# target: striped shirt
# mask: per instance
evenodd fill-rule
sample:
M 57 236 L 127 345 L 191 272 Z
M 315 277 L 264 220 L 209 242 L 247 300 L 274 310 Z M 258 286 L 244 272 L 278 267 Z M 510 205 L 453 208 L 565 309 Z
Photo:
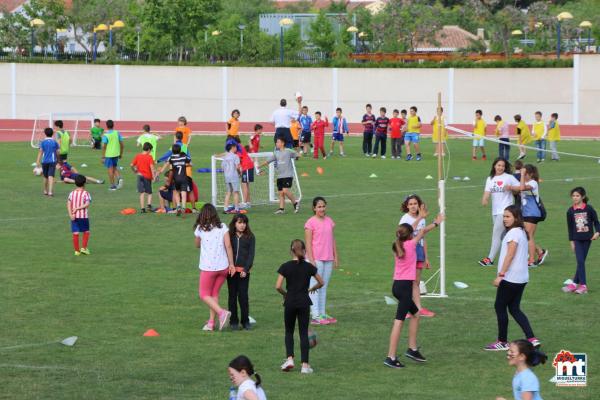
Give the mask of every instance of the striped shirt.
M 71 210 L 82 206 L 87 203 L 91 203 L 91 195 L 85 189 L 81 189 L 77 188 L 79 189 L 74 190 L 69 194 L 68 199 L 68 203 L 70 204 Z M 75 211 L 75 218 L 88 218 L 88 207 Z

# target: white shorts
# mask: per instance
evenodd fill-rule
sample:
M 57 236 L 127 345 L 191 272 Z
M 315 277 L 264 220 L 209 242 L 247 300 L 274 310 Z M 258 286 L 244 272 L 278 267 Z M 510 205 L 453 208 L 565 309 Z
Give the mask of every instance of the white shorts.
M 473 138 L 473 147 L 484 147 L 485 143 L 485 139 L 481 138 L 479 139 L 475 138 L 474 140 Z

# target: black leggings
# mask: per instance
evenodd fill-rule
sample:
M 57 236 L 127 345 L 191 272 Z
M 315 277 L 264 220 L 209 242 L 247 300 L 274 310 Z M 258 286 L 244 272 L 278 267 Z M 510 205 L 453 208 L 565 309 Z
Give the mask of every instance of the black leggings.
M 397 320 L 404 321 L 407 313 L 411 313 L 414 317 L 418 311 L 418 309 L 412 298 L 413 284 L 413 280 L 394 280 L 392 288 L 392 292 L 394 296 L 398 301 L 397 310 L 395 319 Z
M 301 363 L 309 363 L 309 349 L 308 330 L 310 315 L 310 306 L 303 307 L 285 306 L 284 311 L 285 335 L 285 341 L 287 357 L 294 357 L 294 334 L 296 319 L 298 320 L 301 352 Z
M 240 321 L 238 318 L 238 309 L 237 304 L 239 300 L 241 314 L 241 324 L 249 324 L 249 302 L 248 297 L 250 274 L 247 274 L 245 278 L 241 278 L 240 273 L 236 272 L 233 276 L 228 275 L 227 279 L 228 291 L 228 301 L 229 311 L 231 312 L 230 323 L 233 324 L 238 324 Z
M 528 339 L 535 337 L 527 317 L 520 309 L 520 304 L 526 283 L 519 284 L 509 282 L 502 280 L 498 288 L 495 303 L 495 310 L 497 315 L 498 329 L 498 341 L 507 342 L 508 320 L 507 309 L 519 325 Z

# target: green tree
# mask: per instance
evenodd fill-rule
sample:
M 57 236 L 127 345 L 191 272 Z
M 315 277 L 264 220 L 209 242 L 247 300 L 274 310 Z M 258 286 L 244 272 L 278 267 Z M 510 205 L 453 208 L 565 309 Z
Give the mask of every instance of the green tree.
M 323 52 L 328 56 L 333 52 L 336 44 L 336 35 L 334 31 L 332 23 L 326 15 L 324 11 L 321 11 L 315 19 L 310 25 L 309 34 L 310 43 Z

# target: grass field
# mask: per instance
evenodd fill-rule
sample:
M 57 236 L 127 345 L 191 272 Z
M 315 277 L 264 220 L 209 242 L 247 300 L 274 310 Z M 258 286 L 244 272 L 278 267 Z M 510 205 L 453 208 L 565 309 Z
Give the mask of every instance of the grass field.
M 407 368 L 394 371 L 383 366 L 395 307 L 384 304 L 384 295 L 391 295 L 392 255 L 390 249 L 404 196 L 418 192 L 435 210 L 437 181 L 423 179 L 437 173 L 430 143 L 424 146 L 424 162 L 365 159 L 360 153 L 360 139 L 348 139 L 348 157 L 317 161 L 302 158 L 298 163 L 299 173 L 310 173 L 301 181 L 304 197 L 301 214 L 273 215 L 274 206 L 254 207 L 248 217 L 257 238 L 257 254 L 251 280 L 251 315 L 259 321 L 252 332 L 201 332 L 208 310 L 197 297 L 198 252 L 193 243 L 194 216 L 146 215 L 121 216 L 119 209 L 138 206 L 133 174 L 125 169 L 125 189 L 109 193 L 107 185 L 88 185 L 92 195 L 90 256 L 74 257 L 64 199 L 73 186 L 57 185 L 55 199 L 41 196 L 41 180 L 30 173 L 35 153 L 26 143 L 0 143 L 0 240 L 2 251 L 0 286 L 0 399 L 112 399 L 116 398 L 225 399 L 230 385 L 225 367 L 237 354 L 249 355 L 261 375 L 269 399 L 494 399 L 496 395 L 511 398 L 512 369 L 506 365 L 505 354 L 484 352 L 481 347 L 496 338 L 496 322 L 493 307 L 495 288 L 490 285 L 496 270 L 479 267 L 475 262 L 487 255 L 491 233 L 490 209 L 479 205 L 484 181 L 492 162 L 471 161 L 468 141 L 450 141 L 451 161 L 449 176 L 470 176 L 471 182 L 447 181 L 447 299 L 424 299 L 424 305 L 438 313 L 435 318 L 422 320 L 419 342 L 428 363 L 420 366 L 406 359 Z M 551 252 L 545 265 L 532 271 L 522 306 L 550 358 L 561 349 L 587 353 L 590 364 L 587 388 L 557 388 L 547 381 L 554 375 L 551 363 L 536 368 L 544 399 L 600 399 L 597 362 L 600 358 L 598 300 L 600 245 L 593 245 L 588 260 L 589 295 L 566 295 L 560 289 L 564 280 L 573 274 L 575 261 L 567 243 L 565 213 L 570 203 L 569 190 L 578 184 L 587 188 L 593 204 L 600 206 L 599 167 L 594 160 L 563 158 L 560 162 L 541 165 L 541 191 L 549 216 L 539 229 L 538 241 Z M 329 199 L 329 214 L 335 221 L 341 268 L 331 276 L 328 307 L 340 323 L 316 329 L 321 343 L 310 353 L 315 375 L 283 374 L 277 369 L 284 358 L 282 297 L 274 291 L 277 267 L 288 258 L 289 240 L 303 236 L 303 224 L 312 213 L 308 202 L 317 194 Z M 210 154 L 221 150 L 222 138 L 194 137 L 191 149 L 196 167 L 209 167 Z M 75 165 L 89 164 L 84 173 L 104 179 L 98 152 L 76 148 L 70 157 Z M 561 142 L 560 150 L 590 154 L 597 142 Z M 75 334 L 80 337 L 73 348 L 54 344 L 14 347 L 55 341 Z M 197 174 L 202 201 L 209 201 L 209 174 Z M 436 267 L 439 237 L 437 230 L 429 236 L 430 259 Z M 511 318 L 509 339 L 521 338 L 523 334 Z M 125 160 L 129 163 L 135 152 L 133 141 L 127 138 Z M 157 338 L 141 337 L 151 327 L 162 335 Z M 453 280 L 469 283 L 468 290 L 455 289 Z M 398 349 L 406 349 L 406 331 Z M 324 167 L 324 175 L 315 174 L 316 166 Z M 496 146 L 489 146 L 487 151 L 497 155 Z

